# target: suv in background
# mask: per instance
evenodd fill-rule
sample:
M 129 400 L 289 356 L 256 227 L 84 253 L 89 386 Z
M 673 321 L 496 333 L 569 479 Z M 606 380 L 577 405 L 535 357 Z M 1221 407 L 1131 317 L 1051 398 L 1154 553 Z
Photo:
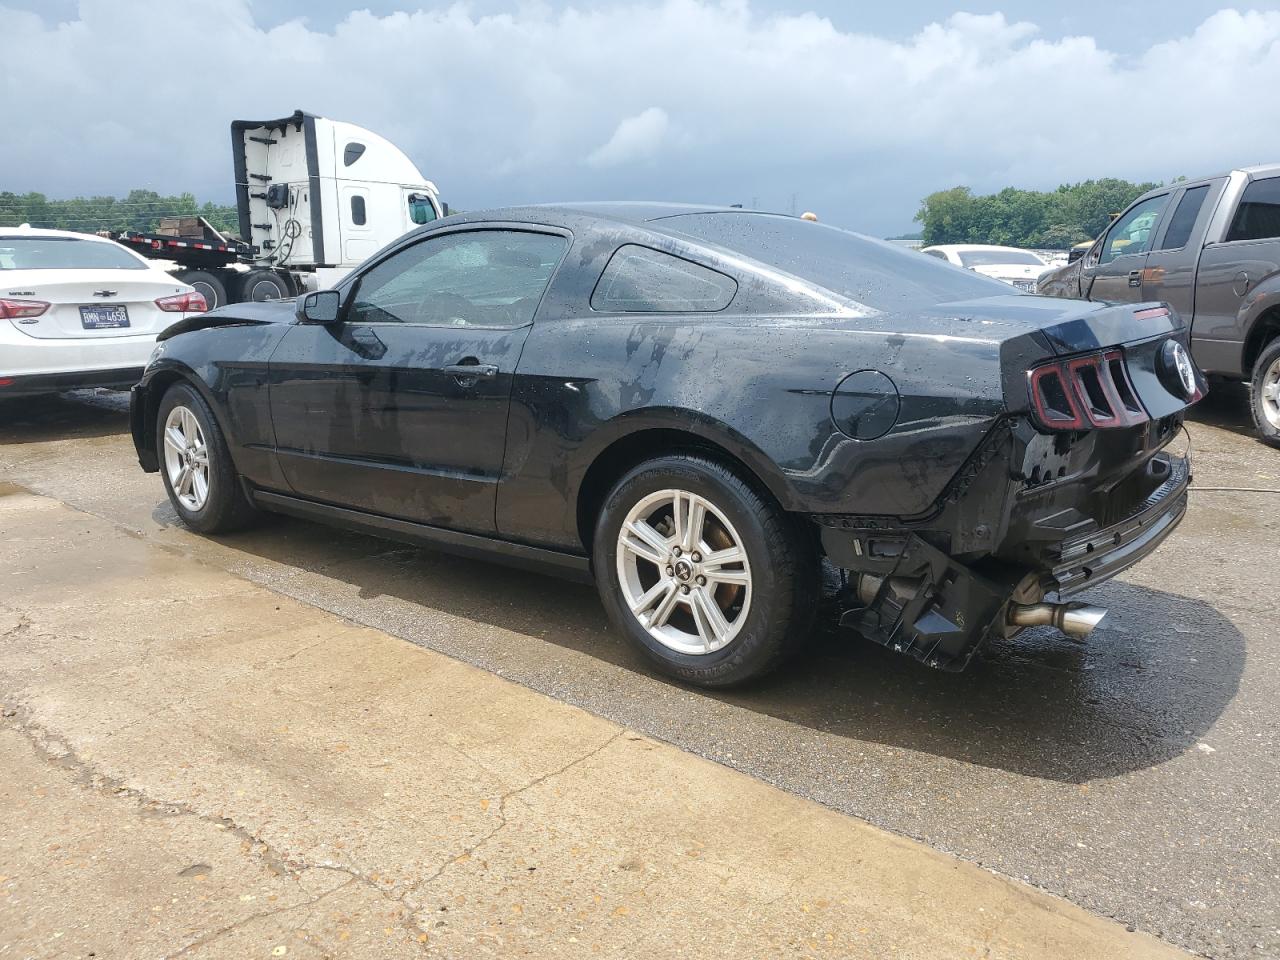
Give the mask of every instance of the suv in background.
M 1147 192 L 1122 212 L 1083 257 L 1042 277 L 1037 288 L 1041 295 L 1104 301 L 1165 301 L 1190 325 L 1193 357 L 1204 372 L 1222 379 L 1251 381 L 1251 410 L 1261 438 L 1280 447 L 1280 164 L 1241 169 L 1209 178 L 1179 182 Z

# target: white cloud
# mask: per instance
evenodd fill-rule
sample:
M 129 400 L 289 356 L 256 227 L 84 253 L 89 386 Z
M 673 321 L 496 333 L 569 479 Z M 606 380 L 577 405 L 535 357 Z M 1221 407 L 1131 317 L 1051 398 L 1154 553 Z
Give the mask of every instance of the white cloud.
M 591 152 L 586 161 L 589 165 L 597 167 L 609 167 L 637 161 L 651 159 L 657 154 L 667 137 L 670 125 L 668 114 L 660 107 L 651 107 L 636 115 L 626 118 L 620 122 L 607 142 Z
M 359 10 L 325 33 L 295 21 L 266 31 L 256 25 L 246 0 L 81 0 L 77 19 L 59 24 L 0 7 L 0 131 L 0 188 L 64 195 L 146 186 L 229 199 L 231 175 L 228 127 L 231 119 L 283 116 L 297 107 L 370 127 L 400 144 L 459 207 L 586 196 L 736 201 L 783 207 L 792 192 L 827 220 L 880 232 L 905 227 L 924 193 L 962 181 L 982 190 L 1013 184 L 1042 187 L 1093 176 L 1165 179 L 1280 157 L 1280 131 L 1259 106 L 1280 86 L 1280 13 L 1220 11 L 1188 35 L 1121 58 L 1085 36 L 1046 41 L 1032 24 L 960 13 L 903 41 L 842 30 L 817 15 L 765 16 L 742 0 L 644 0 L 560 10 L 529 2 L 501 15 L 479 16 L 464 4 L 381 17 Z

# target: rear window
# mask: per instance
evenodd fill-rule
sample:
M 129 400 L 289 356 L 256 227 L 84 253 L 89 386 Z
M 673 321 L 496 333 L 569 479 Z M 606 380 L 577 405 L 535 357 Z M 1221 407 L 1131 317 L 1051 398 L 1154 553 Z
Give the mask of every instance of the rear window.
M 689 261 L 638 245 L 624 245 L 617 250 L 604 270 L 591 298 L 592 309 L 608 312 L 717 312 L 728 306 L 736 292 L 736 282 L 730 277 Z
M 1010 250 L 959 251 L 958 256 L 963 266 L 968 267 L 1005 265 L 1020 265 L 1045 266 L 1044 261 L 1034 254 L 1027 251 L 1008 249 Z
M 1251 182 L 1245 191 L 1226 240 L 1230 241 L 1267 239 L 1280 237 L 1280 177 Z
M 0 270 L 67 269 L 147 269 L 147 264 L 113 243 L 60 237 L 26 237 L 0 236 Z
M 907 249 L 819 223 L 771 214 L 701 213 L 664 218 L 662 224 L 700 240 L 715 243 L 878 310 L 891 311 L 955 301 L 1013 294 L 1012 289 L 1004 283 L 965 271 Z

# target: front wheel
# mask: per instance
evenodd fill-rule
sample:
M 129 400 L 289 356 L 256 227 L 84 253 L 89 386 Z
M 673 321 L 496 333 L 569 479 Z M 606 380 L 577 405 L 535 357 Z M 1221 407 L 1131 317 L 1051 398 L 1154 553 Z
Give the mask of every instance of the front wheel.
M 640 464 L 622 478 L 606 498 L 596 529 L 593 552 L 597 587 L 612 621 L 652 663 L 668 675 L 703 686 L 720 687 L 741 683 L 771 670 L 809 634 L 818 584 L 816 552 L 786 515 L 733 472 L 716 463 L 696 456 L 670 456 Z
M 1252 414 L 1261 439 L 1270 445 L 1280 447 L 1280 336 L 1271 342 L 1260 354 L 1254 367 L 1250 392 Z
M 208 405 L 200 394 L 188 384 L 180 383 L 170 387 L 161 400 L 156 425 L 162 479 L 171 503 L 181 519 L 189 527 L 203 533 L 220 533 L 242 528 L 259 514 L 245 495 L 221 430 Z

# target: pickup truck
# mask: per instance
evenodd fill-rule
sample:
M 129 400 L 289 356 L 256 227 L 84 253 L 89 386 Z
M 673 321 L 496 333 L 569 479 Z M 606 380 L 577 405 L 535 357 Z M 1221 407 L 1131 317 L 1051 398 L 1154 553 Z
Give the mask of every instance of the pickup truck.
M 1164 301 L 1189 324 L 1193 358 L 1208 375 L 1221 379 L 1251 382 L 1251 410 L 1261 438 L 1274 446 L 1280 446 L 1280 164 L 1247 168 L 1193 181 L 1181 181 L 1147 192 L 1125 209 L 1080 259 L 1043 275 L 1038 286 L 1039 295 L 1113 302 Z

